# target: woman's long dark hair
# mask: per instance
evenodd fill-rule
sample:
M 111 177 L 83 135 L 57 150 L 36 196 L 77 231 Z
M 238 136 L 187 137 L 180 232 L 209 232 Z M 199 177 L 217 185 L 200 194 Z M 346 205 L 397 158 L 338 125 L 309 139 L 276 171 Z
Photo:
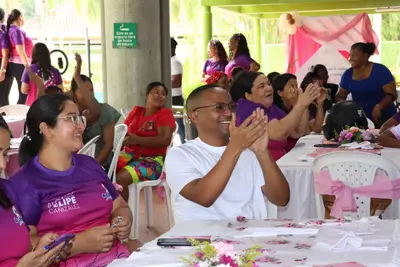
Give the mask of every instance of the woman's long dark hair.
M 222 43 L 218 40 L 211 40 L 210 43 L 213 47 L 217 49 L 217 54 L 219 58 L 220 62 L 227 62 L 228 57 L 225 49 Z
M 244 35 L 240 33 L 237 33 L 232 36 L 235 40 L 238 40 L 238 46 L 234 57 L 236 58 L 237 57 L 240 55 L 245 55 L 249 57 L 250 57 L 250 52 L 248 46 L 247 40 L 245 36 Z
M 0 185 L 0 206 L 6 209 L 8 209 L 12 207 L 12 203 L 10 199 L 7 195 L 2 187 Z M 10 131 L 10 130 L 6 122 L 2 116 L 0 114 L 0 128 L 7 130 L 9 133 Z M 10 135 L 11 137 L 11 134 Z
M 230 88 L 230 91 L 232 99 L 235 102 L 242 98 L 245 98 L 246 93 L 251 94 L 254 82 L 259 75 L 263 75 L 255 72 L 248 72 L 244 71 L 240 73 L 239 72 L 238 76 L 234 79 Z
M 49 79 L 51 74 L 51 63 L 50 52 L 47 46 L 43 43 L 38 42 L 34 46 L 32 52 L 32 64 L 38 64 L 41 71 L 43 80 L 45 81 Z
M 37 156 L 39 152 L 42 147 L 44 139 L 39 127 L 42 122 L 46 123 L 50 127 L 55 127 L 57 123 L 59 114 L 64 110 L 64 104 L 68 101 L 72 101 L 70 97 L 66 95 L 62 94 L 56 94 L 52 95 L 45 95 L 39 98 L 33 103 L 28 112 L 26 117 L 25 130 L 26 134 L 21 143 L 19 149 L 19 162 L 20 166 L 22 166 L 33 157 Z
M 11 24 L 13 24 L 22 14 L 18 9 L 14 9 L 10 14 L 7 20 L 7 31 L 8 33 L 11 26 Z

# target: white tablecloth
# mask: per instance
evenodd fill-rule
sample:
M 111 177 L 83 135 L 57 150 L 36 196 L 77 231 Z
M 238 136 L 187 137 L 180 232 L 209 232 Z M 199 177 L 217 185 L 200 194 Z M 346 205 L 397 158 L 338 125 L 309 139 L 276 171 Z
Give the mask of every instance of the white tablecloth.
M 314 162 L 310 161 L 301 161 L 300 158 L 316 150 L 314 145 L 322 142 L 324 136 L 320 135 L 309 135 L 299 139 L 295 147 L 288 153 L 276 162 L 288 181 L 290 188 L 290 203 L 285 207 L 278 207 L 278 218 L 298 220 L 298 221 L 313 218 L 317 218 L 315 195 L 312 167 Z M 393 161 L 396 165 L 400 167 L 400 149 L 386 148 L 382 150 L 381 155 L 386 157 Z
M 300 223 L 282 220 L 266 220 L 264 221 L 232 222 L 232 226 L 228 227 L 228 221 L 193 221 L 181 222 L 161 237 L 189 237 L 210 236 L 213 241 L 233 244 L 235 252 L 238 253 L 255 245 L 260 246 L 261 255 L 256 259 L 257 266 L 312 266 L 316 264 L 328 264 L 355 261 L 368 266 L 387 266 L 391 260 L 393 252 L 391 248 L 385 251 L 361 251 L 351 252 L 347 251 L 326 253 L 315 245 L 325 241 L 318 233 L 321 229 L 334 228 L 358 229 L 360 224 L 367 224 L 381 230 L 378 234 L 371 234 L 381 237 L 390 238 L 394 229 L 394 221 L 372 220 L 368 222 L 350 222 L 320 221 L 307 221 Z M 195 251 L 192 247 L 177 248 L 162 248 L 157 246 L 157 239 L 144 245 L 138 252 L 134 252 L 128 259 L 115 261 L 108 267 L 183 266 L 180 257 L 187 257 Z M 257 235 L 250 237 L 246 237 L 249 231 L 256 229 Z

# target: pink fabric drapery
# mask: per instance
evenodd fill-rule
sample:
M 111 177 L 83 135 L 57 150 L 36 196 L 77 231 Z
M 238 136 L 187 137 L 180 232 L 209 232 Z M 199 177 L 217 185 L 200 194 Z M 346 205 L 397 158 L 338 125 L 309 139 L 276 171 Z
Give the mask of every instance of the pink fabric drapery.
M 287 53 L 288 63 L 287 72 L 295 74 L 299 68 L 300 69 L 303 64 L 322 46 L 321 43 L 328 43 L 337 39 L 350 30 L 356 28 L 361 22 L 361 30 L 357 35 L 357 40 L 351 40 L 354 42 L 373 42 L 378 46 L 379 42 L 377 36 L 373 30 L 368 14 L 364 13 L 356 16 L 349 22 L 338 30 L 317 31 L 306 25 L 307 20 L 305 20 L 305 24 L 297 29 L 296 33 L 288 36 L 287 45 Z M 347 50 L 338 50 L 347 59 L 349 56 Z M 353 43 L 349 43 L 347 48 L 348 50 Z
M 333 217 L 338 218 L 342 217 L 342 212 L 357 212 L 357 206 L 354 194 L 373 198 L 392 199 L 400 199 L 400 179 L 391 180 L 386 176 L 379 176 L 375 177 L 375 182 L 371 185 L 356 187 L 351 187 L 338 180 L 332 180 L 329 171 L 323 170 L 318 173 L 314 173 L 315 192 L 322 195 L 328 195 L 335 196 L 336 198 L 332 207 L 330 215 Z

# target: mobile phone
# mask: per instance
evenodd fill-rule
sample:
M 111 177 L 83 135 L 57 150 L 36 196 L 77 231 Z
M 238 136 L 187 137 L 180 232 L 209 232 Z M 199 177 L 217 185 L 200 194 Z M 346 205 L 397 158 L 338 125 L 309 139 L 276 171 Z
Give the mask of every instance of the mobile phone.
M 46 246 L 45 245 L 45 250 L 50 250 L 62 243 L 66 243 L 73 239 L 75 236 L 76 235 L 71 233 L 67 233 L 60 236 L 54 241 L 50 244 Z
M 160 246 L 166 247 L 185 246 L 192 246 L 192 243 L 186 238 L 160 238 L 159 240 L 158 238 L 157 245 Z M 211 241 L 210 239 L 206 239 L 200 238 L 198 239 L 196 238 L 194 239 L 202 243 L 203 242 L 207 242 L 211 243 Z
M 314 147 L 329 148 L 337 148 L 342 144 L 315 144 Z

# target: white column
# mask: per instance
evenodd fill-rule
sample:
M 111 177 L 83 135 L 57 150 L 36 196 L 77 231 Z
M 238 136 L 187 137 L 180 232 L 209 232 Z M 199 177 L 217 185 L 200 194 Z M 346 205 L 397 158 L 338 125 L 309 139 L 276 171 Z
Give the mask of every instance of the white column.
M 164 82 L 169 89 L 171 85 L 170 62 L 169 6 L 169 0 L 102 0 L 102 35 L 104 91 L 105 101 L 119 110 L 121 108 L 131 108 L 136 105 L 144 105 L 145 88 L 150 82 L 159 81 Z M 114 23 L 137 23 L 137 34 L 138 48 L 113 48 L 114 27 Z
M 373 29 L 377 35 L 378 37 L 379 42 L 379 46 L 377 48 L 379 52 L 379 55 L 375 55 L 371 58 L 373 62 L 380 63 L 381 63 L 382 44 L 382 29 L 381 31 L 382 25 L 382 14 L 372 14 L 372 23 Z

